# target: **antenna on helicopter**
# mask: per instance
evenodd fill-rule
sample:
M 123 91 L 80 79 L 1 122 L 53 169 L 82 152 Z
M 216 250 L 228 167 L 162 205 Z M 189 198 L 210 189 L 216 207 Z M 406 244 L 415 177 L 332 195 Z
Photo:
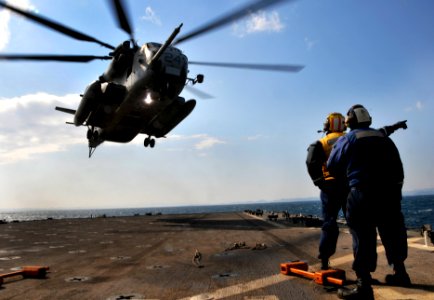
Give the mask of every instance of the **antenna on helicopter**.
M 152 66 L 161 56 L 164 52 L 171 44 L 175 38 L 179 33 L 183 24 L 182 22 L 178 27 L 174 29 L 174 30 L 167 40 L 166 41 L 159 49 L 155 55 L 153 56 L 149 65 L 151 65 Z

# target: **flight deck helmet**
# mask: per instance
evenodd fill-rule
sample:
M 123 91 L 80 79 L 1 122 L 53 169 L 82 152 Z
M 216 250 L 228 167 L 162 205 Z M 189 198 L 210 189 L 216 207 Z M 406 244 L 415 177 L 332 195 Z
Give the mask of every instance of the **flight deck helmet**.
M 359 104 L 355 104 L 357 105 L 354 105 L 348 110 L 346 119 L 345 120 L 345 125 L 351 129 L 361 128 L 365 128 L 370 126 L 372 122 L 372 119 L 369 113 L 365 107 Z
M 334 113 L 330 113 L 327 117 L 324 123 L 324 129 L 323 127 L 324 132 L 330 133 L 331 132 L 342 132 L 346 130 L 345 119 L 345 118 L 341 113 L 335 112 Z

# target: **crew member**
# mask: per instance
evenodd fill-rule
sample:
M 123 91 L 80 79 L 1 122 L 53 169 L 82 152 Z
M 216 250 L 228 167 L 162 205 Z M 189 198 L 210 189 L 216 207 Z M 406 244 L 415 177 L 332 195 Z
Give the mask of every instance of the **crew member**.
M 318 257 L 321 261 L 321 269 L 326 271 L 329 267 L 329 258 L 335 253 L 337 241 L 339 233 L 337 222 L 338 215 L 340 210 L 345 214 L 348 191 L 348 186 L 345 179 L 337 180 L 327 170 L 326 163 L 332 148 L 337 139 L 345 134 L 346 127 L 345 122 L 345 117 L 337 112 L 329 114 L 325 120 L 323 130 L 326 134 L 325 136 L 308 147 L 308 153 L 306 161 L 308 172 L 313 182 L 320 190 L 320 197 L 322 208 L 322 214 L 323 222 L 319 246 L 319 253 Z M 407 128 L 406 121 L 402 121 L 393 125 L 384 127 L 380 129 L 385 135 L 389 135 L 399 128 Z
M 346 127 L 344 123 L 345 119 L 343 115 L 335 112 L 328 115 L 324 124 L 323 130 L 326 134 L 324 137 L 309 146 L 306 162 L 308 172 L 313 182 L 320 190 L 320 197 L 322 208 L 322 214 L 323 222 L 319 246 L 319 255 L 318 257 L 321 261 L 321 269 L 326 270 L 329 268 L 329 259 L 335 252 L 339 231 L 337 223 L 338 214 L 341 209 L 345 212 L 346 197 L 348 193 L 348 189 L 345 180 L 337 180 L 331 176 L 326 167 L 326 163 L 331 151 L 333 145 L 337 139 L 345 134 Z
M 386 275 L 386 283 L 390 285 L 410 286 L 411 282 L 403 261 L 407 258 L 407 237 L 404 219 L 401 209 L 402 189 L 404 174 L 399 152 L 392 140 L 380 130 L 370 128 L 371 122 L 371 117 L 366 109 L 361 105 L 354 105 L 349 109 L 346 119 L 346 125 L 351 129 L 349 133 L 342 137 L 335 143 L 327 163 L 327 168 L 332 176 L 339 179 L 345 179 L 348 183 L 350 190 L 348 195 L 346 215 L 347 223 L 353 238 L 353 252 L 354 256 L 353 269 L 357 276 L 357 287 L 352 290 L 339 289 L 338 296 L 343 299 L 374 299 L 370 273 L 375 271 L 377 258 L 377 228 L 385 249 L 388 262 L 394 269 L 394 275 Z

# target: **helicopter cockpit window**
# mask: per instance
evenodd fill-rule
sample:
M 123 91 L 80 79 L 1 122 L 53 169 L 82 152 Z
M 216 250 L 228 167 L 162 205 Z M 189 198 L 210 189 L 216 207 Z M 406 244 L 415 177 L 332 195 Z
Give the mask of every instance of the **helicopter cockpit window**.
M 148 42 L 150 43 L 147 43 L 149 49 L 151 49 L 155 51 L 157 51 L 162 45 L 163 44 L 152 42 Z
M 154 56 L 162 45 L 162 44 L 151 42 L 147 43 L 146 45 L 148 49 L 152 54 L 152 56 Z

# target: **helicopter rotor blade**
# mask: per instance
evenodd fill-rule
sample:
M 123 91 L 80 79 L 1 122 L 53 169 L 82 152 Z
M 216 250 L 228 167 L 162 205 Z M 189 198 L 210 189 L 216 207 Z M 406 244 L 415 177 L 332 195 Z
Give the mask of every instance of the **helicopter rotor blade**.
M 104 42 L 98 40 L 95 38 L 79 32 L 54 21 L 48 19 L 48 18 L 44 17 L 25 11 L 13 6 L 9 5 L 2 1 L 0 1 L 0 7 L 8 9 L 33 21 L 37 23 L 45 26 L 53 30 L 78 40 L 86 41 L 90 42 L 94 42 L 112 50 L 116 48 Z
M 213 99 L 215 97 L 211 95 L 196 88 L 192 86 L 188 85 L 186 85 L 185 88 L 187 91 L 194 95 L 203 100 Z
M 271 71 L 294 72 L 299 72 L 305 67 L 301 65 L 294 65 L 272 64 L 259 64 L 237 63 L 228 63 L 206 62 L 201 62 L 189 61 L 189 64 L 196 65 L 210 66 L 219 67 L 233 68 L 248 69 L 260 70 Z
M 83 63 L 98 59 L 103 60 L 108 60 L 113 58 L 109 56 L 102 56 L 80 55 L 55 55 L 47 54 L 49 55 L 41 54 L 33 54 L 35 55 L 29 54 L 8 54 L 4 55 L 0 54 L 0 60 L 22 60 L 45 61 L 51 61 L 74 62 L 79 62 Z
M 190 39 L 219 28 L 231 22 L 233 22 L 245 16 L 250 13 L 266 8 L 284 1 L 295 1 L 293 0 L 257 0 L 254 2 L 246 5 L 232 12 L 222 16 L 190 32 L 179 37 L 173 44 L 175 45 Z
M 116 17 L 118 22 L 118 26 L 131 36 L 130 37 L 130 38 L 134 45 L 136 45 L 133 34 L 133 30 L 131 28 L 128 15 L 125 10 L 121 0 L 113 0 L 109 3 L 111 3 L 111 8 Z

